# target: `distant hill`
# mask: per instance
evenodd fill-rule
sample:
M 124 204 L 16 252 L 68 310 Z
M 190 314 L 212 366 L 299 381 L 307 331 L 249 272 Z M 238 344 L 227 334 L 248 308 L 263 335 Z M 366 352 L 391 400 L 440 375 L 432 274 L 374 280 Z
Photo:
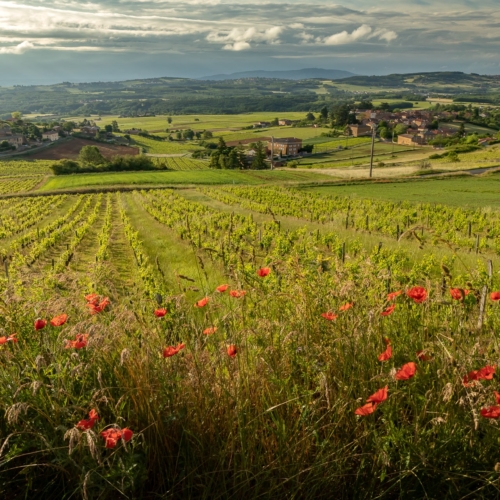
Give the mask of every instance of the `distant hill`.
M 339 70 L 333 70 L 317 68 L 307 68 L 307 69 L 284 71 L 272 71 L 260 70 L 243 72 L 228 74 L 221 74 L 203 77 L 198 80 L 224 81 L 225 80 L 235 80 L 249 78 L 261 78 L 297 80 L 302 80 L 306 79 L 319 78 L 331 80 L 337 80 L 356 76 L 355 74 L 347 71 Z

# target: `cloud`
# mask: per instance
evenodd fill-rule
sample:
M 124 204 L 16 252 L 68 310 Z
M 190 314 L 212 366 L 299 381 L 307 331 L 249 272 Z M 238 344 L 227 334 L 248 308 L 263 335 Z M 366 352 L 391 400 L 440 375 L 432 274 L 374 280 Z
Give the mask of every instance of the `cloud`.
M 23 42 L 19 44 L 16 46 L 4 47 L 0 47 L 0 54 L 22 54 L 28 50 L 35 48 L 34 44 L 28 41 L 23 41 Z
M 364 40 L 374 39 L 383 40 L 389 42 L 399 37 L 395 31 L 384 29 L 378 29 L 373 31 L 372 27 L 366 24 L 364 24 L 350 33 L 345 30 L 325 38 L 317 37 L 317 42 L 330 46 L 345 45 Z
M 283 33 L 283 28 L 276 26 L 263 30 L 257 30 L 254 26 L 245 30 L 235 28 L 230 31 L 225 33 L 215 32 L 209 33 L 206 38 L 209 41 L 213 43 L 220 43 L 224 44 L 223 49 L 226 50 L 239 51 L 246 50 L 251 48 L 251 42 L 256 43 L 260 43 L 275 44 L 279 43 L 279 36 Z

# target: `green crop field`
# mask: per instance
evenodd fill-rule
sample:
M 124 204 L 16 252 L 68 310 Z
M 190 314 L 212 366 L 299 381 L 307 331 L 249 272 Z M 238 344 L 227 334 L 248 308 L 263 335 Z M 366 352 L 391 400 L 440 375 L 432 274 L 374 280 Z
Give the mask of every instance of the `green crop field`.
M 367 197 L 375 199 L 394 201 L 405 201 L 433 203 L 441 203 L 449 205 L 479 207 L 489 207 L 500 208 L 500 174 L 489 174 L 482 176 L 468 176 L 449 178 L 422 180 L 407 182 L 394 182 L 362 183 L 350 185 L 329 186 L 314 188 L 307 188 L 307 191 L 328 195 L 348 196 L 355 198 L 363 198 Z
M 145 172 L 116 172 L 71 175 L 52 177 L 41 187 L 41 191 L 49 191 L 61 189 L 69 189 L 99 186 L 130 185 L 144 185 L 151 184 L 155 185 L 184 184 L 258 184 L 270 182 L 311 182 L 331 179 L 331 177 L 309 172 L 297 171 L 241 171 L 219 170 L 193 170 L 191 171 Z
M 135 136 L 131 136 L 132 141 L 132 145 L 137 145 L 145 149 L 146 153 L 155 154 L 176 154 L 203 149 L 195 144 L 188 141 L 184 142 L 170 141 L 159 141 L 134 135 Z

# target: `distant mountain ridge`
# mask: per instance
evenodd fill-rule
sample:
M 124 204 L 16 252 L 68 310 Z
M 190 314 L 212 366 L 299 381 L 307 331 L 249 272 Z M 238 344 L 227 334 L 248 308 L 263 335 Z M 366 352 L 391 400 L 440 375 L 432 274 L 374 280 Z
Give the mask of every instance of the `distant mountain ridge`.
M 330 80 L 334 80 L 347 78 L 357 76 L 356 74 L 343 70 L 315 68 L 304 68 L 306 69 L 283 71 L 278 71 L 258 70 L 234 73 L 230 74 L 222 74 L 207 76 L 198 79 L 200 80 L 219 81 L 228 80 L 232 80 L 248 78 L 269 78 L 280 79 L 299 80 L 315 78 L 322 78 Z

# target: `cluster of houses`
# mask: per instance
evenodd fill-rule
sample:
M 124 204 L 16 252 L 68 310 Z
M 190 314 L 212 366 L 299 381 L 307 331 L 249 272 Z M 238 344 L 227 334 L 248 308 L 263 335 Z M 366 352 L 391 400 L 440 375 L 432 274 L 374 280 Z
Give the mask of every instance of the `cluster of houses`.
M 13 133 L 11 127 L 7 124 L 0 125 L 0 143 L 6 142 L 17 150 L 21 150 L 40 145 L 41 141 L 37 139 L 29 139 L 25 136 L 23 134 Z M 48 141 L 53 142 L 59 140 L 59 130 L 54 130 L 60 127 L 56 127 L 52 130 L 48 131 L 42 133 L 42 141 Z
M 394 127 L 398 125 L 408 126 L 407 133 L 398 135 L 398 144 L 409 146 L 420 146 L 428 144 L 431 140 L 437 137 L 449 137 L 455 134 L 456 130 L 452 128 L 442 127 L 435 129 L 430 128 L 432 121 L 436 118 L 448 118 L 446 117 L 436 117 L 433 113 L 423 110 L 413 110 L 394 113 L 389 111 L 356 110 L 356 117 L 358 124 L 349 125 L 353 137 L 370 136 L 374 127 L 378 127 L 380 123 L 384 121 Z

